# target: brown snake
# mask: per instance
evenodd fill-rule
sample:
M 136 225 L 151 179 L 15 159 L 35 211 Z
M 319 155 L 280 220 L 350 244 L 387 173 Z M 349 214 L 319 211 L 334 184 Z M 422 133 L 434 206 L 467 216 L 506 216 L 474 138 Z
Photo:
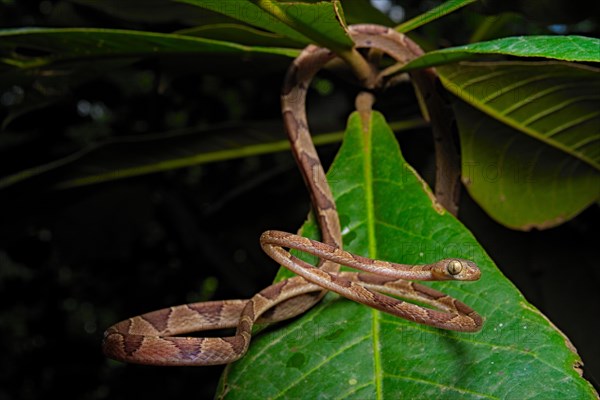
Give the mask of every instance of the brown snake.
M 329 61 L 336 57 L 331 51 L 310 44 L 291 65 L 285 79 L 282 95 L 282 113 L 293 153 L 309 190 L 322 235 L 322 243 L 292 234 L 270 230 L 262 234 L 260 242 L 266 253 L 278 262 L 299 275 L 269 286 L 248 300 L 230 300 L 195 303 L 171 307 L 137 316 L 118 323 L 106 330 L 103 345 L 104 353 L 110 358 L 133 363 L 169 366 L 213 365 L 230 363 L 242 357 L 248 348 L 254 322 L 269 323 L 291 318 L 304 312 L 314 305 L 330 290 L 348 298 L 402 318 L 443 329 L 471 332 L 479 331 L 483 323 L 482 318 L 468 306 L 443 293 L 407 280 L 477 280 L 481 272 L 472 262 L 460 259 L 445 259 L 429 265 L 405 265 L 369 259 L 343 251 L 340 226 L 334 200 L 309 132 L 304 105 L 309 84 L 315 74 Z M 404 36 L 388 28 L 374 25 L 352 25 L 347 29 L 357 48 L 371 48 L 387 54 L 401 64 L 420 54 L 420 49 Z M 187 337 L 175 336 L 193 332 L 237 327 L 234 337 Z M 317 268 L 291 255 L 284 247 L 297 249 L 317 256 L 321 259 Z M 420 306 L 379 293 L 381 292 L 420 302 L 436 309 Z M 339 272 L 340 264 L 361 270 L 367 273 Z

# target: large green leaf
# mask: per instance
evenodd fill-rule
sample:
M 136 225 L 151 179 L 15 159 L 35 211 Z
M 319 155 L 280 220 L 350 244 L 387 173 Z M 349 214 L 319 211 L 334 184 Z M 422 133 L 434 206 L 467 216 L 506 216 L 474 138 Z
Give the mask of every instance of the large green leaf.
M 246 356 L 229 367 L 222 379 L 220 397 L 228 399 L 275 399 L 298 398 L 341 399 L 504 399 L 508 398 L 521 399 L 594 399 L 594 390 L 579 374 L 580 359 L 573 351 L 567 339 L 541 314 L 524 299 L 516 289 L 499 271 L 470 233 L 453 217 L 434 204 L 430 190 L 402 158 L 394 137 L 380 114 L 374 113 L 366 130 L 362 129 L 360 116 L 355 113 L 350 118 L 343 146 L 328 175 L 332 180 L 332 188 L 340 214 L 344 246 L 357 254 L 405 263 L 427 263 L 446 257 L 464 257 L 474 260 L 483 271 L 479 282 L 431 283 L 472 306 L 487 319 L 481 332 L 473 334 L 443 331 L 396 318 L 331 294 L 304 316 L 291 323 L 255 337 Z M 314 221 L 310 220 L 303 228 L 303 234 L 317 236 Z
M 458 97 L 496 119 L 533 138 L 556 148 L 583 161 L 600 170 L 600 74 L 600 70 L 575 64 L 549 62 L 543 63 L 503 62 L 499 63 L 462 63 L 439 68 L 440 77 L 445 87 Z
M 281 11 L 283 20 L 313 40 L 313 41 L 338 53 L 345 50 L 352 48 L 354 44 L 347 34 L 345 28 L 345 23 L 342 9 L 339 0 L 323 1 L 318 1 L 310 4 L 299 2 L 291 2 L 281 3 L 270 0 L 257 1 L 257 2 L 270 4 L 266 7 L 272 8 L 274 4 L 277 4 Z
M 197 54 L 232 53 L 236 54 L 253 53 L 267 53 L 295 57 L 299 51 L 294 49 L 254 46 L 246 46 L 234 43 L 181 35 L 138 31 L 91 28 L 26 28 L 0 30 L 0 62 L 6 65 L 22 68 L 42 66 L 52 62 L 76 59 L 96 59 L 104 57 L 139 57 L 164 54 Z
M 566 61 L 581 62 L 600 62 L 600 39 L 574 35 L 572 36 L 529 36 L 509 37 L 438 50 L 432 51 L 395 70 L 390 69 L 387 74 L 452 63 L 487 55 L 506 55 L 520 57 L 539 57 Z
M 541 143 L 514 129 L 495 120 L 458 100 L 455 106 L 461 140 L 462 179 L 470 194 L 490 216 L 502 224 L 513 229 L 526 230 L 533 228 L 543 229 L 558 225 L 570 219 L 586 208 L 600 199 L 600 172 L 576 158 L 551 146 Z
M 460 98 L 486 114 L 479 114 L 465 107 L 457 107 L 457 114 L 461 136 L 463 181 L 473 198 L 498 222 L 515 229 L 548 228 L 559 224 L 571 218 L 600 198 L 600 76 L 598 70 L 573 64 L 554 63 L 465 63 L 437 68 L 444 86 Z
M 352 42 L 346 34 L 336 17 L 336 2 L 324 1 L 311 3 L 295 2 L 279 2 L 268 0 L 231 0 L 220 2 L 208 2 L 200 0 L 179 0 L 181 1 L 217 12 L 266 30 L 284 35 L 298 41 L 305 43 L 312 41 L 323 44 L 332 49 L 348 49 L 352 47 Z
M 186 3 L 215 12 L 246 23 L 253 26 L 286 36 L 302 43 L 308 43 L 311 41 L 305 36 L 279 20 L 249 0 L 206 1 L 204 0 L 177 0 L 183 3 Z
M 351 48 L 353 43 L 347 35 L 338 18 L 337 10 L 341 8 L 337 1 L 320 1 L 311 3 L 297 2 L 280 2 L 269 0 L 231 0 L 220 2 L 208 2 L 200 0 L 179 0 L 217 12 L 266 30 L 284 35 L 298 41 L 305 43 L 312 41 L 334 50 L 347 50 Z

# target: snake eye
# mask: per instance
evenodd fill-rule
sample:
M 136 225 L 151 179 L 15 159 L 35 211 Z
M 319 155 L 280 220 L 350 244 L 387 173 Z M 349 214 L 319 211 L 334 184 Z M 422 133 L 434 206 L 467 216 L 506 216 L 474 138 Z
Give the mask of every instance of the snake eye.
M 447 268 L 447 270 L 449 274 L 453 275 L 457 275 L 461 272 L 463 268 L 462 263 L 458 260 L 452 260 L 448 263 Z

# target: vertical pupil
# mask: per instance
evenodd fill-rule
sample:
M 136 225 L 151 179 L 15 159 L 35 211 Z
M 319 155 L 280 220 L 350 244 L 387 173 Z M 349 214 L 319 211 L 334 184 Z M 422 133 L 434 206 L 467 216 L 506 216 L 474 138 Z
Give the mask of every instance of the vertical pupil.
M 458 274 L 461 270 L 461 265 L 459 261 L 454 260 L 450 262 L 449 267 L 448 269 L 450 274 L 454 275 Z

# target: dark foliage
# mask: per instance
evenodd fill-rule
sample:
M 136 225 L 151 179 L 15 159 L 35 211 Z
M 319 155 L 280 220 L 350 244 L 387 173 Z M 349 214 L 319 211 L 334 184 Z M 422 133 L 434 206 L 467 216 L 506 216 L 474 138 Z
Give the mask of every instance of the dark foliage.
M 43 189 L 44 181 L 0 191 L 0 290 L 3 300 L 0 309 L 0 400 L 51 398 L 97 399 L 212 398 L 222 367 L 161 368 L 120 364 L 106 359 L 100 349 L 103 330 L 120 319 L 171 305 L 201 300 L 248 297 L 271 282 L 277 267 L 257 246 L 261 231 L 273 228 L 294 231 L 305 218 L 310 203 L 290 154 L 282 153 L 223 162 L 75 189 L 55 191 Z M 188 126 L 207 126 L 217 122 L 278 120 L 278 93 L 283 73 L 241 76 L 202 75 L 178 70 L 149 59 L 93 80 L 69 92 L 53 105 L 14 120 L 0 136 L 0 167 L 3 175 L 65 155 L 100 138 L 154 132 Z M 586 378 L 595 383 L 600 375 L 599 319 L 595 317 L 600 299 L 595 232 L 600 221 L 596 206 L 561 227 L 542 232 L 518 233 L 497 225 L 464 193 L 460 216 L 498 265 L 529 299 L 572 339 L 586 363 Z M 37 26 L 96 26 L 169 31 L 183 27 L 180 21 L 130 22 L 72 1 L 1 1 L 0 22 L 4 27 Z M 312 94 L 310 116 L 317 130 L 342 128 L 356 89 L 335 79 L 335 92 L 323 98 Z M 426 130 L 403 133 L 399 138 L 406 157 L 425 177 L 432 177 L 432 144 Z M 406 104 L 402 107 L 383 98 L 377 105 L 393 121 L 416 110 L 413 98 L 405 96 Z M 320 148 L 326 164 L 333 159 L 337 146 Z M 82 104 L 98 107 L 101 116 L 82 111 Z M 451 30 L 443 23 L 439 29 L 446 34 Z M 0 86 L 0 96 L 11 88 Z M 448 36 L 449 43 L 461 40 Z

